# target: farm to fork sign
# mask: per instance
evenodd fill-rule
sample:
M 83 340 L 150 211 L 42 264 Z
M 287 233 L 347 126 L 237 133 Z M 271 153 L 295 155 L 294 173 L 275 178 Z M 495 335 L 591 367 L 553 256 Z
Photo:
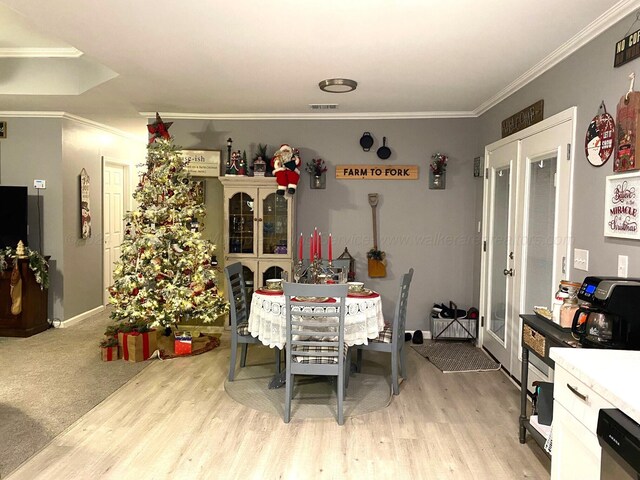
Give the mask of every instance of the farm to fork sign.
M 377 165 L 336 165 L 336 179 L 363 180 L 418 180 L 418 165 L 403 165 L 383 166 Z
M 610 176 L 606 177 L 606 202 L 604 220 L 604 236 L 634 239 L 640 239 L 639 229 L 638 231 L 639 216 L 638 193 L 640 190 L 640 173 L 636 172 L 626 174 Z

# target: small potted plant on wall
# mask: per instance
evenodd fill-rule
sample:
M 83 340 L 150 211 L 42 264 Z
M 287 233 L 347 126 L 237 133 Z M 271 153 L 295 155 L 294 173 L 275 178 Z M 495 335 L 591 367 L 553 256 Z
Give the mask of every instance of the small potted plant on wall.
M 317 158 L 319 159 L 314 159 L 306 164 L 306 170 L 310 175 L 310 187 L 313 189 L 322 189 L 326 188 L 326 178 L 325 174 L 327 170 L 324 160 Z
M 448 162 L 448 156 L 439 152 L 432 155 L 432 160 L 430 164 L 430 180 L 429 189 L 444 189 L 445 187 L 447 160 Z

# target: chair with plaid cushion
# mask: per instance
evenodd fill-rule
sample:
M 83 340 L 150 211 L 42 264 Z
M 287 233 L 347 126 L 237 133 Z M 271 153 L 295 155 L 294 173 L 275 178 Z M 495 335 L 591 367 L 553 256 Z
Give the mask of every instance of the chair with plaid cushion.
M 238 344 L 242 344 L 241 367 L 245 367 L 246 363 L 247 351 L 248 344 L 261 344 L 260 340 L 254 337 L 249 333 L 248 324 L 248 316 L 249 310 L 247 300 L 247 293 L 243 273 L 242 263 L 238 262 L 224 268 L 230 305 L 231 333 L 231 345 L 230 366 L 228 378 L 230 382 L 234 380 Z M 276 359 L 278 372 L 280 363 L 280 351 L 276 348 Z
M 392 387 L 394 395 L 399 395 L 399 373 L 405 381 L 407 379 L 405 343 L 404 338 L 405 334 L 406 312 L 410 285 L 414 271 L 412 267 L 408 273 L 402 275 L 400 283 L 400 288 L 393 321 L 391 325 L 386 324 L 384 329 L 376 339 L 369 341 L 367 345 L 357 345 L 357 371 L 360 372 L 362 360 L 362 351 L 367 350 L 387 352 L 391 354 L 391 375 Z
M 347 379 L 349 374 L 349 363 L 347 359 L 348 348 L 344 340 L 345 303 L 348 289 L 347 285 L 302 284 L 284 283 L 284 290 L 286 305 L 286 334 L 287 338 L 286 365 L 285 423 L 289 423 L 291 416 L 291 406 L 295 375 L 312 375 L 333 376 L 337 377 L 337 420 L 340 425 L 344 424 L 343 404 Z

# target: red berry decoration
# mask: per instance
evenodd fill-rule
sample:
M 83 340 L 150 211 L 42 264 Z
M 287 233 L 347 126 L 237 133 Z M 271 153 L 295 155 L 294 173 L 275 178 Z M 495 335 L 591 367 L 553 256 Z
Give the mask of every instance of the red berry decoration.
M 136 296 L 137 296 L 139 292 L 139 288 L 137 287 L 135 287 L 132 292 L 133 295 Z

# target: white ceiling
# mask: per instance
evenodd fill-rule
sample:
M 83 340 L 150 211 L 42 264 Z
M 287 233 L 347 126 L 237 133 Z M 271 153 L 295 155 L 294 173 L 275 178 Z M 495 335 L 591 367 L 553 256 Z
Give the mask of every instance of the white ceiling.
M 185 117 L 242 118 L 322 117 L 373 118 L 475 116 L 501 100 L 626 15 L 640 8 L 640 0 L 438 0 L 324 0 L 320 2 L 293 0 L 196 0 L 143 2 L 127 0 L 92 1 L 80 0 L 0 0 L 0 111 L 64 111 L 128 131 L 145 132 L 146 119 L 139 112 L 161 112 L 166 118 L 175 113 Z M 330 77 L 349 77 L 359 82 L 355 93 L 331 94 L 320 91 L 317 82 Z M 339 107 L 330 113 L 311 111 L 309 104 L 339 103 Z M 62 89 L 65 83 L 77 84 L 75 89 Z

